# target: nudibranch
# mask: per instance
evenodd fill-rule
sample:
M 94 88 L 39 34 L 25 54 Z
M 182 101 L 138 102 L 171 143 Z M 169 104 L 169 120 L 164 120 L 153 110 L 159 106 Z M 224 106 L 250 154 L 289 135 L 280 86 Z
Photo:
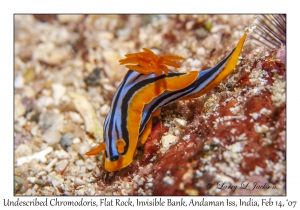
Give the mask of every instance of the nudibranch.
M 142 146 L 146 141 L 151 131 L 153 117 L 159 115 L 161 107 L 175 101 L 198 97 L 208 92 L 228 76 L 234 69 L 238 61 L 239 56 L 247 36 L 246 32 L 236 46 L 224 59 L 215 66 L 209 69 L 202 71 L 191 71 L 188 73 L 179 73 L 175 71 L 168 70 L 167 66 L 172 66 L 178 69 L 179 65 L 175 61 L 183 60 L 183 57 L 169 55 L 157 56 L 150 50 L 143 48 L 144 52 L 127 54 L 125 59 L 120 60 L 120 64 L 135 64 L 133 65 L 125 65 L 130 69 L 125 76 L 123 82 L 119 85 L 112 101 L 111 108 L 104 122 L 104 141 L 100 143 L 98 147 L 85 154 L 88 155 L 95 155 L 105 150 L 104 157 L 104 168 L 110 172 L 122 169 L 130 164 L 137 152 L 137 147 Z

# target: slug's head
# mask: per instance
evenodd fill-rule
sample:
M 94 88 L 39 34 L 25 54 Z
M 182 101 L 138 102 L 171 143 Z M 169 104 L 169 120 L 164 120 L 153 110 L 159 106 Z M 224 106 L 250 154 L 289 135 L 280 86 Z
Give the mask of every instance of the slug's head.
M 101 151 L 105 151 L 104 154 L 104 168 L 109 172 L 116 171 L 121 169 L 125 167 L 131 163 L 133 159 L 133 155 L 129 152 L 125 153 L 125 149 L 126 145 L 125 141 L 123 139 L 119 139 L 110 145 L 106 144 L 105 142 L 101 142 L 98 147 L 86 153 L 86 155 L 96 155 L 100 153 Z

